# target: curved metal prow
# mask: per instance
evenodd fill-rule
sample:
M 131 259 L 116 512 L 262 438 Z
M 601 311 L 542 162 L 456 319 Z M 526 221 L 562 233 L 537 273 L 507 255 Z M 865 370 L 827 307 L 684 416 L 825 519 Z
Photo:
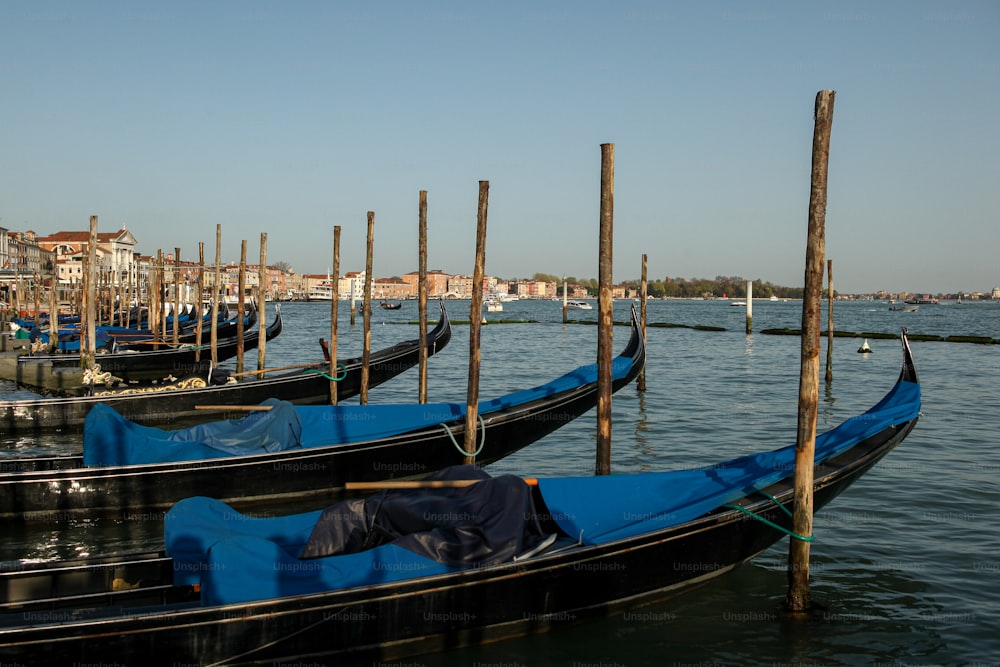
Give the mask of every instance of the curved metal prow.
M 904 326 L 901 330 L 901 342 L 903 350 L 903 366 L 898 380 L 919 383 L 919 379 L 912 355 L 907 334 L 907 330 Z

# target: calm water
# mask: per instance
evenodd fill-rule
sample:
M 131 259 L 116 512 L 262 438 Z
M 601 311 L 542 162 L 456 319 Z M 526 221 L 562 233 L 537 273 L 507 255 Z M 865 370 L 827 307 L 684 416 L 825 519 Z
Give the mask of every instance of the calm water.
M 1000 425 L 1000 347 L 915 341 L 913 349 L 924 392 L 923 417 L 915 430 L 898 449 L 817 516 L 812 565 L 812 596 L 827 609 L 809 621 L 789 621 L 776 612 L 785 592 L 785 540 L 747 566 L 658 605 L 552 633 L 469 650 L 414 658 L 407 665 L 619 665 L 1000 664 L 1000 543 L 996 452 Z M 649 321 L 724 326 L 725 332 L 649 328 L 646 393 L 629 386 L 615 394 L 612 455 L 616 472 L 685 468 L 788 444 L 794 440 L 799 350 L 797 337 L 743 334 L 745 311 L 722 302 L 650 302 Z M 503 313 L 488 313 L 489 320 L 524 318 L 539 321 L 531 324 L 491 324 L 482 330 L 481 397 L 487 398 L 545 381 L 596 356 L 596 327 L 561 324 L 561 302 L 508 302 Z M 158 523 L 140 519 L 120 522 L 82 522 L 66 527 L 5 528 L 0 561 L 56 558 L 108 550 L 125 551 L 160 545 Z M 875 403 L 894 382 L 902 360 L 897 341 L 871 340 L 872 355 L 856 354 L 860 339 L 836 339 L 833 383 L 821 385 L 820 430 L 825 430 Z M 912 333 L 1000 336 L 1000 304 L 923 305 L 917 313 L 890 312 L 884 303 L 836 303 L 836 330 L 891 333 L 906 325 Z M 594 417 L 592 412 L 490 469 L 526 475 L 591 474 L 594 460 Z M 329 304 L 284 304 L 285 332 L 267 346 L 269 367 L 313 360 L 320 354 L 316 339 L 329 336 Z M 430 361 L 430 400 L 463 401 L 466 390 L 468 328 L 457 325 L 451 346 Z M 375 349 L 416 335 L 416 303 L 406 302 L 402 310 L 374 312 L 371 343 Z M 799 326 L 800 302 L 755 302 L 754 329 Z M 370 403 L 414 401 L 418 392 L 415 370 L 371 391 Z M 26 439 L 6 445 L 0 456 L 79 448 L 79 442 L 63 436 L 43 443 Z M 342 303 L 341 354 L 360 353 L 362 326 L 350 327 Z M 452 319 L 468 319 L 468 301 L 449 304 Z M 615 328 L 615 349 L 622 349 L 628 330 Z M 594 320 L 597 311 L 571 311 L 571 317 Z M 628 303 L 618 302 L 615 320 L 626 320 Z

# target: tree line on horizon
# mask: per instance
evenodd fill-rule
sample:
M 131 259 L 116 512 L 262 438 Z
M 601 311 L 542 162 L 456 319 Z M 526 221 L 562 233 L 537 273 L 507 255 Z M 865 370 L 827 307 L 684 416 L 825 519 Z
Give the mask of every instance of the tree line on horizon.
M 737 276 L 717 276 L 713 279 L 701 278 L 677 278 L 667 277 L 663 279 L 647 280 L 647 294 L 655 298 L 720 298 L 724 296 L 735 298 L 745 298 L 747 279 Z M 784 287 L 759 279 L 754 279 L 752 288 L 754 298 L 769 298 L 773 295 L 778 298 L 798 299 L 803 297 L 804 289 L 800 287 Z M 598 296 L 598 280 L 593 278 L 583 279 L 566 276 L 566 283 L 577 284 L 586 288 L 591 296 Z M 641 286 L 639 280 L 626 280 L 618 283 L 627 288 L 630 296 L 638 295 Z M 532 276 L 533 280 L 554 282 L 561 285 L 563 278 L 551 274 L 537 273 Z

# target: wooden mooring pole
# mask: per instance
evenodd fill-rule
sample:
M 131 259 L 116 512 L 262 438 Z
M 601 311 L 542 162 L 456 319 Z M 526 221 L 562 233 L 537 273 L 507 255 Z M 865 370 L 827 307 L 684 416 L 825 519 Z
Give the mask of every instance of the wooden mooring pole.
M 179 343 L 180 318 L 180 247 L 175 247 L 174 263 L 173 270 L 173 326 L 172 341 L 175 346 Z
M 53 351 L 57 348 L 58 338 L 58 321 L 59 315 L 57 297 L 58 276 L 55 269 L 53 269 L 51 280 L 51 287 L 49 293 L 50 340 L 48 348 Z
M 427 403 L 428 393 L 428 369 L 427 326 L 428 322 L 427 305 L 428 292 L 427 285 L 427 190 L 420 190 L 418 200 L 418 300 L 419 342 L 420 346 L 418 361 L 419 368 L 418 387 L 418 402 L 422 404 Z
M 648 293 L 647 274 L 647 254 L 643 253 L 641 261 L 640 303 L 640 312 L 641 334 L 645 346 L 647 328 L 647 297 Z M 646 389 L 645 366 L 643 366 L 637 379 L 637 391 L 644 392 Z
M 339 369 L 337 365 L 338 343 L 339 289 L 340 255 L 340 246 L 341 226 L 333 226 L 333 275 L 331 279 L 331 308 L 330 315 L 331 319 L 330 340 L 328 347 L 330 358 L 329 374 L 331 378 L 339 378 Z M 337 380 L 331 379 L 329 388 L 331 405 L 337 405 L 339 392 L 337 384 Z
M 832 368 L 833 354 L 834 330 L 834 293 L 833 270 L 833 263 L 832 259 L 827 259 L 828 310 L 827 343 L 827 351 L 825 381 L 829 383 L 833 378 Z
M 614 198 L 614 144 L 602 144 L 600 207 L 599 224 L 599 274 L 597 372 L 597 448 L 595 475 L 608 475 L 611 471 L 611 414 L 613 343 L 612 339 L 613 315 L 612 249 Z
M 373 235 L 375 215 L 373 211 L 368 211 L 367 216 L 367 241 L 364 295 L 362 306 L 363 332 L 363 344 L 360 395 L 359 401 L 362 405 L 367 404 L 368 400 L 371 335 L 371 306 L 373 259 Z
M 563 278 L 563 293 L 562 316 L 562 320 L 563 324 L 568 323 L 568 285 L 565 275 Z
M 834 97 L 834 90 L 823 90 L 816 95 L 811 180 L 802 322 L 801 353 L 794 487 L 793 534 L 800 537 L 790 539 L 788 566 L 788 588 L 785 603 L 786 611 L 800 613 L 810 608 L 809 576 L 810 542 L 803 538 L 811 539 L 813 528 L 813 489 L 816 428 L 818 413 L 820 321 L 820 309 L 825 248 L 825 217 L 827 198 L 827 176 Z
M 203 337 L 204 303 L 203 297 L 204 283 L 204 242 L 198 242 L 199 254 L 199 265 L 197 277 L 195 308 L 197 319 L 195 327 L 195 358 L 196 362 L 201 360 L 201 349 Z M 141 321 L 141 308 L 139 314 Z
M 238 284 L 237 315 L 237 327 L 236 370 L 238 374 L 244 370 L 245 355 L 244 340 L 245 327 L 244 322 L 244 313 L 245 309 L 244 294 L 246 284 L 247 258 L 247 242 L 244 238 L 241 242 L 241 252 L 239 268 Z
M 258 289 L 257 293 L 258 299 L 258 330 L 262 332 L 266 331 L 267 325 L 267 243 L 268 239 L 266 231 L 260 234 L 259 251 L 258 278 Z M 266 335 L 258 335 L 257 362 L 258 370 L 264 370 L 266 366 Z
M 84 328 L 86 335 L 85 345 L 81 345 L 81 366 L 85 369 L 89 369 L 94 366 L 96 354 L 96 300 L 97 264 L 98 216 L 90 216 L 89 222 L 90 226 L 89 230 L 85 295 L 86 305 Z
M 477 449 L 478 421 L 478 402 L 481 356 L 480 338 L 482 317 L 483 283 L 485 272 L 485 256 L 489 182 L 480 180 L 477 219 L 477 230 L 470 316 L 469 366 L 464 441 L 465 463 L 470 464 L 475 463 L 475 453 Z
M 212 367 L 214 369 L 218 364 L 218 352 L 217 348 L 218 340 L 218 327 L 219 297 L 221 282 L 221 224 L 217 224 L 216 235 L 215 260 L 213 285 L 212 310 L 210 325 L 210 347 Z
M 746 286 L 746 326 L 745 331 L 747 335 L 752 334 L 753 304 L 753 281 L 747 281 Z

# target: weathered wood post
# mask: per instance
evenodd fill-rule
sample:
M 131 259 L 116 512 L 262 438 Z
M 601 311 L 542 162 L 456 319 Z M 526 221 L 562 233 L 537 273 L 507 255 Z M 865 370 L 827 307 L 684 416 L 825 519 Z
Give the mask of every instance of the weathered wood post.
M 236 333 L 237 337 L 236 358 L 236 372 L 241 373 L 244 369 L 245 356 L 244 337 L 245 332 L 244 315 L 245 306 L 244 297 L 244 293 L 246 284 L 247 258 L 247 242 L 244 238 L 241 242 L 241 251 L 238 280 L 237 319 L 237 326 Z M 262 329 L 259 333 L 263 334 Z
M 86 305 L 85 320 L 83 329 L 86 333 L 85 345 L 81 345 L 81 365 L 85 370 L 94 367 L 96 354 L 96 297 L 95 293 L 97 280 L 97 252 L 98 230 L 98 216 L 90 216 L 90 223 L 88 244 L 85 299 Z
M 608 475 L 611 471 L 611 412 L 613 344 L 612 243 L 613 237 L 614 185 L 614 144 L 602 144 L 600 208 L 599 257 L 599 274 L 597 376 L 597 451 L 595 475 Z
M 258 327 L 261 332 L 266 331 L 267 325 L 267 233 L 263 232 L 260 236 L 260 246 L 258 272 Z M 260 335 L 258 339 L 257 360 L 258 371 L 263 371 L 266 366 L 266 335 Z M 264 378 L 263 373 L 259 377 Z
M 475 462 L 475 457 L 478 428 L 478 398 L 481 360 L 481 350 L 480 339 L 482 315 L 483 283 L 485 272 L 485 256 L 489 181 L 479 181 L 479 195 L 477 217 L 477 230 L 470 316 L 469 370 L 467 392 L 464 446 L 466 454 L 465 463 L 470 464 Z
M 752 325 L 753 291 L 753 284 L 751 280 L 748 280 L 746 284 L 746 334 L 752 334 Z
M 367 211 L 367 235 L 366 266 L 364 292 L 362 308 L 363 328 L 363 346 L 360 393 L 359 402 L 363 405 L 368 403 L 370 353 L 371 337 L 371 303 L 373 276 L 373 232 L 375 215 L 373 211 Z
M 169 302 L 169 286 L 166 280 L 165 267 L 165 257 L 162 250 L 158 250 L 157 257 L 158 266 L 157 270 L 159 285 L 159 289 L 160 307 L 158 313 L 160 320 L 161 340 L 165 343 L 167 339 L 167 317 L 166 308 Z
M 217 348 L 218 338 L 219 291 L 221 284 L 221 224 L 217 224 L 216 237 L 215 258 L 214 275 L 212 295 L 212 310 L 210 326 L 210 347 L 211 359 L 213 370 L 218 364 L 218 352 Z
M 420 347 L 419 354 L 418 402 L 422 404 L 427 403 L 428 393 L 428 365 L 427 332 L 428 317 L 427 308 L 428 293 L 427 284 L 427 190 L 420 190 L 418 197 L 418 306 L 419 340 Z
M 568 285 L 565 275 L 563 278 L 563 295 L 562 314 L 562 318 L 563 324 L 568 324 Z
M 56 349 L 58 341 L 58 318 L 59 320 L 57 297 L 57 285 L 58 283 L 56 270 L 53 268 L 51 283 L 51 288 L 49 294 L 50 337 L 49 349 L 53 351 Z
M 172 341 L 175 346 L 179 343 L 180 320 L 179 322 L 180 297 L 179 281 L 180 275 L 180 247 L 175 247 L 173 275 L 173 299 L 172 303 L 173 311 L 173 326 Z
M 204 306 L 203 298 L 205 261 L 204 260 L 204 242 L 199 242 L 199 267 L 197 277 L 197 288 L 196 307 L 197 319 L 195 331 L 195 343 L 196 347 L 195 360 L 200 362 L 203 334 Z
M 834 90 L 823 90 L 816 95 L 810 196 L 803 305 L 797 435 L 795 464 L 793 534 L 803 537 L 811 537 L 813 525 L 813 491 L 815 442 L 818 413 L 820 314 L 823 267 L 825 252 L 825 217 L 827 197 L 827 174 L 834 99 Z M 809 583 L 810 541 L 792 538 L 789 545 L 788 584 L 785 607 L 789 612 L 805 612 L 810 606 Z
M 166 317 L 166 308 L 164 307 L 163 292 L 163 251 L 157 248 L 156 253 L 156 264 L 153 268 L 153 273 L 156 280 L 156 325 L 153 329 L 153 349 L 157 350 L 161 348 L 157 343 L 160 341 L 166 342 L 166 324 L 164 321 Z
M 32 281 L 33 286 L 32 290 L 33 302 L 33 319 L 35 327 L 39 327 L 40 321 L 39 322 L 41 303 L 41 293 L 40 276 L 38 272 L 33 272 Z
M 834 331 L 834 316 L 833 318 L 834 305 L 833 259 L 827 259 L 828 293 L 828 312 L 827 351 L 825 381 L 830 383 L 833 379 L 832 366 L 833 353 Z
M 647 272 L 647 254 L 643 252 L 641 261 L 640 304 L 640 312 L 641 334 L 645 346 L 647 331 L 647 301 L 648 295 Z M 645 366 L 644 365 L 637 379 L 637 391 L 644 392 L 646 389 Z
M 330 340 L 328 348 L 330 359 L 329 374 L 331 378 L 339 377 L 339 369 L 337 365 L 339 298 L 340 246 L 341 226 L 334 226 L 333 233 L 333 272 L 331 290 L 331 321 Z M 331 379 L 329 388 L 331 405 L 336 405 L 338 401 L 338 389 L 337 380 Z

